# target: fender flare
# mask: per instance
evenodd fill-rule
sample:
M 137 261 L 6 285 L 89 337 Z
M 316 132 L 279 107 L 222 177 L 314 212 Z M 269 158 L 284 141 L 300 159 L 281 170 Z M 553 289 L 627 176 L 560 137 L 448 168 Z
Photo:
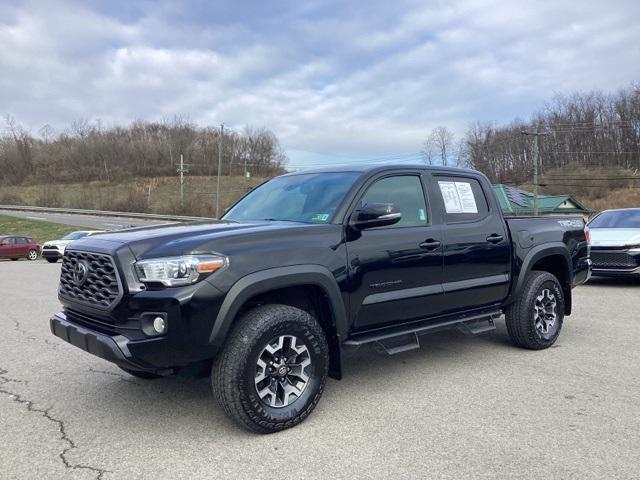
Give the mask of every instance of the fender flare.
M 565 244 L 561 242 L 547 243 L 533 247 L 526 255 L 523 261 L 517 280 L 515 288 L 511 299 L 515 299 L 518 294 L 522 291 L 527 275 L 532 269 L 533 265 L 540 260 L 546 257 L 554 255 L 560 255 L 565 259 L 564 264 L 567 274 L 567 285 L 562 285 L 566 300 L 565 309 L 568 315 L 571 311 L 571 289 L 573 272 L 571 267 L 572 263 L 570 254 Z
M 329 270 L 321 265 L 311 264 L 300 265 L 272 268 L 247 275 L 238 280 L 231 288 L 225 297 L 216 317 L 209 339 L 209 343 L 220 349 L 223 345 L 238 313 L 247 300 L 254 296 L 271 290 L 302 285 L 312 285 L 320 287 L 327 297 L 336 334 L 335 345 L 331 348 L 332 339 L 327 339 L 333 354 L 337 355 L 334 371 L 334 376 L 340 377 L 340 347 L 342 339 L 346 338 L 348 330 L 348 319 L 341 293 L 335 278 Z

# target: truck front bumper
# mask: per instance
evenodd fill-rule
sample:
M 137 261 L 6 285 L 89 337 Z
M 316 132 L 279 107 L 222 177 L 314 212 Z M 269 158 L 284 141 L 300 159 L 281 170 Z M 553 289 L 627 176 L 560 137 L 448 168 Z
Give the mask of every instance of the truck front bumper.
M 41 254 L 43 258 L 51 259 L 55 258 L 56 259 L 60 259 L 63 257 L 63 253 L 56 249 L 51 249 L 47 248 L 49 249 L 42 249 Z
M 71 344 L 94 355 L 116 364 L 124 368 L 141 371 L 158 372 L 159 368 L 143 363 L 138 359 L 134 359 L 129 348 L 129 340 L 125 337 L 121 335 L 111 336 L 94 331 L 68 321 L 65 312 L 57 312 L 50 320 L 50 325 L 51 331 L 54 335 Z

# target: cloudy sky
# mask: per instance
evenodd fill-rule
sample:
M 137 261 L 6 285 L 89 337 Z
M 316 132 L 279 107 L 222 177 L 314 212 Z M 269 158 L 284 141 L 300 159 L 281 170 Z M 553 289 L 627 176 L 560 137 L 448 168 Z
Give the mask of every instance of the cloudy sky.
M 516 116 L 525 118 L 558 93 L 597 89 L 614 90 L 640 80 L 640 1 L 523 1 L 505 0 L 465 1 L 262 1 L 215 1 L 171 2 L 133 1 L 23 2 L 0 0 L 0 114 L 12 116 L 35 134 L 45 123 L 63 131 L 75 119 L 101 120 L 105 124 L 127 124 L 135 119 L 158 120 L 179 115 L 204 126 L 223 123 L 240 130 L 247 124 L 272 128 L 286 149 L 292 165 L 329 162 L 347 159 L 417 153 L 429 129 L 441 124 L 461 134 L 475 120 L 505 122 Z

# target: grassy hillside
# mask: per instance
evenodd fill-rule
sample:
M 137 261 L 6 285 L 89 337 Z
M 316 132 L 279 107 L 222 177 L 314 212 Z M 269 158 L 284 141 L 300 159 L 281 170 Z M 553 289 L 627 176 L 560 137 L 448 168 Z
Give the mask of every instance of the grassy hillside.
M 45 185 L 0 186 L 0 204 L 13 204 L 123 211 L 215 216 L 216 177 L 200 176 L 186 176 L 184 181 L 185 205 L 181 210 L 179 202 L 179 181 L 178 177 L 136 178 L 120 183 L 97 182 Z M 596 170 L 576 167 L 570 170 L 572 176 L 583 179 L 592 178 L 597 180 L 560 180 L 559 177 L 568 175 L 565 171 L 548 171 L 539 181 L 547 185 L 540 188 L 540 193 L 573 195 L 586 206 L 597 211 L 609 208 L 640 207 L 640 181 L 630 180 L 600 180 L 606 178 L 634 175 L 634 172 L 602 169 Z M 221 194 L 220 206 L 222 212 L 245 192 L 246 187 L 254 187 L 267 178 L 252 178 L 247 181 L 241 176 L 222 176 L 221 181 Z M 531 183 L 517 186 L 528 191 L 534 190 Z
M 548 170 L 540 178 L 540 193 L 545 194 L 560 195 L 564 194 L 571 195 L 578 199 L 583 205 L 596 211 L 614 208 L 640 207 L 640 176 L 634 171 L 617 168 L 587 167 L 577 165 L 567 169 Z M 525 191 L 533 191 L 533 185 L 529 183 L 517 186 Z
M 83 229 L 80 227 L 48 222 L 25 219 L 21 219 L 10 216 L 0 215 L 0 235 L 25 235 L 32 236 L 40 245 L 46 241 L 61 238 L 71 232 Z
M 185 176 L 184 183 L 185 200 L 183 209 L 180 208 L 179 195 L 179 181 L 178 177 L 137 178 L 121 183 L 96 182 L 49 185 L 25 185 L 0 187 L 0 204 L 13 204 L 122 211 L 183 214 L 206 216 L 214 216 L 215 210 L 216 177 Z M 221 192 L 220 207 L 222 211 L 234 202 L 245 192 L 247 187 L 255 186 L 263 182 L 264 178 L 252 178 L 247 181 L 241 176 L 221 177 Z

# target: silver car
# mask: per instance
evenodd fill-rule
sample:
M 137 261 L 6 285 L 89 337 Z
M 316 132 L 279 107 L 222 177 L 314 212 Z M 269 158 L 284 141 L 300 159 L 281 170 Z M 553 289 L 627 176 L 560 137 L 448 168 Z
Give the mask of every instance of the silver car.
M 603 211 L 592 219 L 588 225 L 590 230 L 592 271 L 592 275 L 609 276 L 619 276 L 640 275 L 640 208 L 628 208 Z

